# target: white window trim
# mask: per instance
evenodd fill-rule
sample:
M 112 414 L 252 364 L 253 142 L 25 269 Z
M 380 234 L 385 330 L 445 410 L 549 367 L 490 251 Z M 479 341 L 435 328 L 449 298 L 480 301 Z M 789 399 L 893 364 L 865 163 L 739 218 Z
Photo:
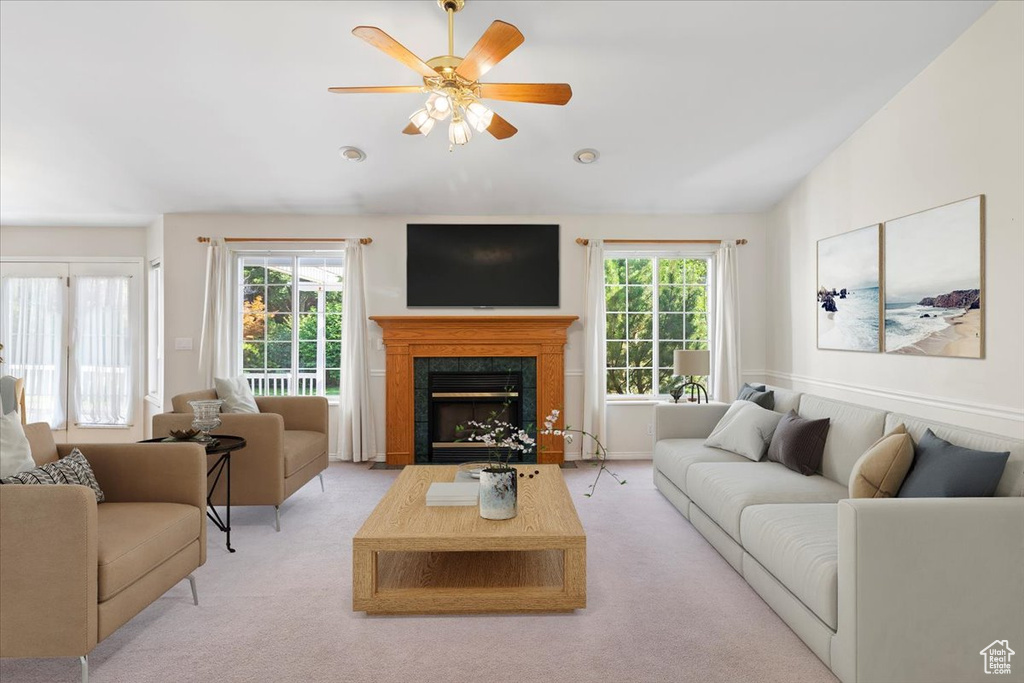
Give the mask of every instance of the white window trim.
M 670 259 L 697 259 L 706 260 L 708 264 L 706 288 L 707 289 L 708 325 L 709 334 L 708 343 L 709 351 L 713 346 L 712 341 L 714 314 L 715 250 L 704 248 L 682 248 L 666 249 L 663 245 L 652 244 L 648 245 L 631 245 L 625 249 L 605 250 L 604 260 L 647 258 Z M 654 292 L 652 298 L 652 342 L 655 348 L 652 353 L 653 371 L 653 389 L 660 387 L 658 355 L 660 337 L 658 326 L 658 304 L 657 279 L 655 279 Z M 606 394 L 606 401 L 610 403 L 638 405 L 646 402 L 657 403 L 670 399 L 670 395 L 666 393 L 638 394 Z M 604 328 L 604 343 L 607 344 L 607 322 Z M 606 363 L 605 373 L 607 377 L 608 368 Z

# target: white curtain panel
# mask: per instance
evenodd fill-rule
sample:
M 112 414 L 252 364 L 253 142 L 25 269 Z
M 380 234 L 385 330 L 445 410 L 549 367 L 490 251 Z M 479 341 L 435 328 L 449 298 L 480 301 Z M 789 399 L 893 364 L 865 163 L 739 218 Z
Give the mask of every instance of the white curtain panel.
M 735 241 L 723 240 L 715 255 L 714 325 L 712 331 L 712 363 L 713 397 L 715 401 L 732 402 L 739 391 L 741 381 L 740 357 L 739 302 L 739 277 L 738 250 Z
M 71 348 L 72 375 L 72 402 L 75 422 L 84 425 L 108 425 L 129 426 L 133 417 L 132 332 L 130 313 L 130 278 L 126 276 L 76 276 L 74 284 L 74 325 Z
M 48 422 L 53 429 L 61 428 L 66 420 L 62 386 L 66 356 L 64 352 L 64 313 L 67 288 L 63 277 L 12 277 L 3 279 L 3 300 L 4 328 L 9 336 L 4 342 L 5 373 L 25 380 L 27 422 Z
M 587 249 L 585 279 L 584 341 L 583 414 L 582 429 L 598 437 L 602 443 L 606 443 L 606 402 L 607 386 L 605 326 L 606 326 L 605 297 L 604 247 L 602 241 L 590 239 Z M 588 442 L 583 440 L 583 458 L 593 454 L 586 451 Z
M 213 387 L 215 377 L 232 377 L 236 375 L 234 325 L 233 283 L 232 272 L 233 262 L 231 250 L 218 239 L 211 239 L 207 249 L 206 276 L 203 322 L 199 359 L 199 369 L 205 380 L 204 389 Z
M 369 350 L 369 323 L 367 315 L 364 264 L 364 248 L 358 239 L 347 239 L 345 245 L 342 334 L 339 452 L 341 459 L 359 462 L 374 459 L 377 452 L 376 436 L 371 399 L 368 356 Z

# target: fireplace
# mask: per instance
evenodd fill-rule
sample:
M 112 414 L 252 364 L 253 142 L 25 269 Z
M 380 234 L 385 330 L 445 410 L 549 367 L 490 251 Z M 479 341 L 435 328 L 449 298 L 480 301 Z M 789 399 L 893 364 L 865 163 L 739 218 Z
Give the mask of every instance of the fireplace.
M 429 372 L 428 377 L 427 402 L 428 441 L 426 445 L 426 461 L 432 463 L 455 463 L 487 459 L 488 447 L 481 442 L 467 439 L 470 435 L 481 431 L 468 425 L 469 421 L 486 422 L 492 419 L 508 422 L 518 428 L 523 425 L 523 380 L 521 372 L 496 373 L 480 372 Z M 522 452 L 513 452 L 511 460 L 523 462 Z M 503 458 L 508 456 L 508 449 L 497 449 Z
M 567 339 L 567 328 L 577 320 L 577 316 L 370 316 L 382 329 L 387 356 L 386 377 L 386 460 L 389 465 L 405 465 L 427 461 L 427 450 L 430 443 L 427 372 L 521 372 L 523 384 L 520 410 L 524 428 L 528 430 L 554 409 L 564 409 L 564 349 Z M 538 451 L 528 456 L 542 463 L 562 463 L 565 444 L 561 437 L 553 435 L 537 435 Z

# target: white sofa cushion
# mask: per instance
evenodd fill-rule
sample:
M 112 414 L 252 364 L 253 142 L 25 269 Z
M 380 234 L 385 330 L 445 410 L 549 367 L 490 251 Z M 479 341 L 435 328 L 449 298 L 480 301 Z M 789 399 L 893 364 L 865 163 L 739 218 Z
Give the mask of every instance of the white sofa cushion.
M 799 404 L 802 393 L 786 388 L 769 385 L 765 385 L 767 390 L 773 391 L 775 400 L 773 410 L 781 414 L 785 414 L 792 410 L 796 410 L 799 412 Z
M 731 406 L 705 441 L 706 446 L 718 448 L 743 456 L 755 462 L 761 460 L 767 451 L 776 428 L 782 418 L 780 414 L 747 400 L 737 400 Z
M 744 549 L 828 626 L 834 631 L 837 627 L 837 597 L 838 593 L 837 572 L 838 549 L 837 504 L 772 504 L 747 506 L 742 512 L 740 528 Z
M 804 393 L 800 399 L 799 416 L 812 420 L 831 418 L 822 459 L 821 474 L 833 481 L 847 486 L 855 463 L 863 453 L 884 435 L 886 412 Z
M 714 448 L 703 446 L 704 439 L 664 439 L 658 441 L 655 445 L 653 457 L 653 466 L 674 484 L 678 488 L 686 494 L 686 473 L 688 468 L 695 463 L 714 462 L 751 463 L 748 459 L 733 453 Z
M 930 421 L 906 415 L 891 413 L 886 416 L 886 427 L 887 431 L 902 423 L 916 443 L 920 441 L 929 428 L 940 438 L 956 445 L 977 450 L 1001 452 L 1009 451 L 1010 455 L 996 491 L 995 496 L 1024 496 L 1024 440 L 999 436 L 943 423 Z
M 740 515 L 746 506 L 772 503 L 834 503 L 848 497 L 848 487 L 818 475 L 805 476 L 788 469 L 783 465 L 773 462 L 748 463 L 699 463 L 691 465 L 687 471 L 685 493 L 726 532 L 743 546 L 743 541 L 740 532 Z

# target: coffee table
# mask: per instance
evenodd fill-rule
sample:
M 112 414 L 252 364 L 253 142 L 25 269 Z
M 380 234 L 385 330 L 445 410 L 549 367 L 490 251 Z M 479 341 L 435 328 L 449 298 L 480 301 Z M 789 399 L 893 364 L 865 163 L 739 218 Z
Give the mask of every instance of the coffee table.
M 558 465 L 517 465 L 524 476 L 518 479 L 518 516 L 510 520 L 493 521 L 480 518 L 477 506 L 425 506 L 425 495 L 431 483 L 454 481 L 457 466 L 407 466 L 353 538 L 353 610 L 376 614 L 404 614 L 564 612 L 586 607 L 586 537 Z

